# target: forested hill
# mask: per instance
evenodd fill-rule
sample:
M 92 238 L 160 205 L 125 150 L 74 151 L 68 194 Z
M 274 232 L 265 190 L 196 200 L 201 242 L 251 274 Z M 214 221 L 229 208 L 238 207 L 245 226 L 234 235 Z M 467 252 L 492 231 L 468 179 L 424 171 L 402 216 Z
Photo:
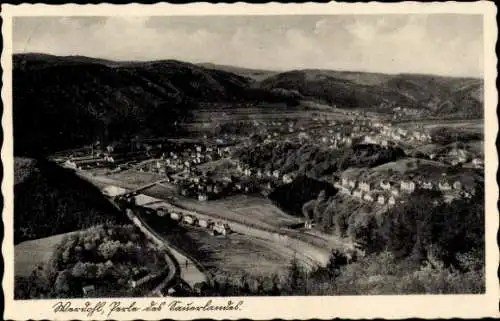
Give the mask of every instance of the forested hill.
M 57 234 L 75 231 L 106 222 L 121 223 L 127 222 L 125 217 L 116 210 L 95 186 L 83 180 L 70 170 L 62 168 L 51 162 L 41 159 L 16 158 L 14 162 L 14 172 L 15 176 L 14 195 L 14 243 L 51 236 Z
M 189 111 L 198 106 L 200 102 L 217 102 L 287 100 L 280 92 L 250 88 L 251 79 L 228 72 L 205 68 L 188 63 L 170 60 L 147 62 L 115 62 L 78 56 L 74 57 L 62 57 L 34 54 L 20 54 L 13 57 L 13 88 L 15 151 L 18 155 L 31 155 L 90 143 L 93 139 L 105 135 L 110 139 L 116 139 L 138 133 L 164 135 L 172 133 L 175 121 L 189 121 Z
M 192 110 L 198 108 L 200 103 L 235 102 L 284 102 L 293 107 L 302 99 L 325 101 L 338 107 L 372 109 L 383 104 L 389 111 L 397 106 L 429 109 L 433 115 L 455 115 L 467 117 L 482 117 L 482 79 L 451 78 L 414 75 L 390 75 L 354 72 L 342 72 L 322 70 L 307 70 L 284 72 L 270 72 L 203 64 L 199 65 L 172 60 L 144 62 L 119 62 L 79 56 L 62 57 L 42 54 L 16 54 L 13 58 L 13 84 L 14 146 L 16 155 L 38 155 L 90 143 L 101 137 L 116 140 L 138 134 L 149 136 L 166 136 L 182 129 L 173 125 L 177 122 L 189 122 Z
M 483 109 L 483 80 L 475 78 L 460 78 L 410 74 L 402 74 L 394 75 L 360 72 L 352 72 L 321 70 L 295 70 L 270 76 L 261 82 L 260 86 L 267 89 L 280 88 L 297 91 L 304 96 L 319 100 L 342 107 L 351 107 L 371 109 L 381 106 L 424 109 L 428 110 L 430 115 L 446 115 L 453 113 L 460 117 L 468 117 L 475 118 L 482 117 Z

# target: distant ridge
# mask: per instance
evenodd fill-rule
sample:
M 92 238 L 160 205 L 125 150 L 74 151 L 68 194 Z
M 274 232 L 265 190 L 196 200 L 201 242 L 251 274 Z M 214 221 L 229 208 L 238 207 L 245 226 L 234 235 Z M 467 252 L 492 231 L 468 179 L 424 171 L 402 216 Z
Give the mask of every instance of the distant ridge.
M 173 60 L 141 61 L 117 61 L 81 56 L 57 56 L 37 53 L 13 54 L 13 86 L 15 149 L 16 155 L 30 155 L 87 144 L 99 137 L 119 139 L 138 134 L 165 136 L 177 130 L 175 122 L 190 122 L 191 112 L 205 102 L 210 104 L 241 102 L 259 103 L 266 102 L 285 102 L 292 108 L 301 99 L 316 101 L 344 108 L 356 108 L 369 110 L 383 103 L 392 108 L 397 106 L 424 109 L 436 116 L 481 117 L 483 110 L 483 79 L 404 74 L 392 75 L 373 73 L 309 69 L 283 72 L 250 69 L 210 64 L 196 64 Z

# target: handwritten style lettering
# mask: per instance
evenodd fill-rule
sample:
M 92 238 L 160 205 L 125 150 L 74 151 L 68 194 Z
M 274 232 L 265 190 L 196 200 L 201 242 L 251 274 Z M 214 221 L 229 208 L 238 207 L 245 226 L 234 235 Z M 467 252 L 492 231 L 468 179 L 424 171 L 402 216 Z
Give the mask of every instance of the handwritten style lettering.
M 205 304 L 201 305 L 197 305 L 193 302 L 183 303 L 184 302 L 179 300 L 175 300 L 170 302 L 168 306 L 170 311 L 178 312 L 201 311 L 233 311 L 240 310 L 241 306 L 243 305 L 243 301 L 235 302 L 229 300 L 226 304 L 222 305 L 213 304 L 213 300 L 208 300 Z
M 60 312 L 65 313 L 77 312 L 78 313 L 86 313 L 86 317 L 91 317 L 98 313 L 103 314 L 104 312 L 104 307 L 106 306 L 106 302 L 99 302 L 93 303 L 89 302 L 85 302 L 84 306 L 73 306 L 69 300 L 65 302 L 60 302 L 56 303 L 53 307 L 53 311 L 56 313 Z

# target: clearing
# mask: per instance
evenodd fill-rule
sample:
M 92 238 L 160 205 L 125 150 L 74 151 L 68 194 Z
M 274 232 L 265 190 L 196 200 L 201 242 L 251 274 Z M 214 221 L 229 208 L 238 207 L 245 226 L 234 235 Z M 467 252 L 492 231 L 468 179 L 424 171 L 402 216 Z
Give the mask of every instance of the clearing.
M 263 277 L 275 274 L 284 274 L 293 256 L 293 251 L 281 251 L 271 245 L 267 245 L 264 241 L 243 235 L 234 233 L 226 236 L 212 236 L 204 229 L 193 227 L 186 227 L 173 224 L 168 219 L 154 215 L 148 216 L 143 214 L 142 218 L 161 236 L 174 246 L 180 248 L 200 263 L 207 272 L 218 278 L 227 276 L 233 279 L 238 279 L 245 275 L 256 277 Z M 185 269 L 185 262 L 179 262 L 181 269 Z
M 36 267 L 49 261 L 58 244 L 66 237 L 74 233 L 75 232 L 60 234 L 44 238 L 33 240 L 23 242 L 15 246 L 14 253 L 15 277 L 28 277 Z
M 152 182 L 160 180 L 165 178 L 165 177 L 155 173 L 147 172 L 140 172 L 136 170 L 132 169 L 133 170 L 128 170 L 107 176 L 108 177 L 113 180 L 120 181 L 129 185 L 134 185 L 138 186 L 145 185 Z

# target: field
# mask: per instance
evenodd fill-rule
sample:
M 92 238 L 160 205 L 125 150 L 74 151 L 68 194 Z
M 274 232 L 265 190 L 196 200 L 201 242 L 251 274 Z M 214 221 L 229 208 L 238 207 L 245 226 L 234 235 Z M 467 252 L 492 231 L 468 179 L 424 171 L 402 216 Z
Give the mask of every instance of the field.
M 296 217 L 286 214 L 273 204 L 266 198 L 258 196 L 244 195 L 238 195 L 225 198 L 221 200 L 217 200 L 207 203 L 214 208 L 219 209 L 222 211 L 230 211 L 238 214 L 245 218 L 250 217 L 270 225 L 277 227 L 281 227 L 300 223 L 302 220 Z
M 301 219 L 286 214 L 275 206 L 268 200 L 262 197 L 256 196 L 239 195 L 232 196 L 219 200 L 204 202 L 179 197 L 175 199 L 174 203 L 182 207 L 217 217 L 233 220 L 248 225 L 257 226 L 261 228 L 274 229 L 300 223 Z M 151 196 L 160 197 L 152 193 Z
M 227 237 L 213 237 L 204 231 L 198 230 L 192 230 L 187 233 L 188 237 L 201 243 L 199 250 L 202 254 L 198 259 L 205 268 L 210 272 L 218 276 L 223 275 L 230 275 L 232 278 L 237 279 L 246 274 L 257 277 L 262 276 L 267 276 L 273 274 L 280 274 L 286 271 L 286 268 L 289 262 L 286 257 L 266 247 L 261 243 L 257 243 L 250 238 L 242 235 L 234 234 Z
M 139 186 L 148 184 L 149 183 L 163 179 L 164 177 L 154 173 L 146 172 L 141 172 L 131 169 L 133 170 L 128 170 L 107 176 L 111 179 L 115 180 L 120 181 L 129 185 L 135 185 Z
M 60 234 L 49 237 L 23 242 L 15 246 L 14 253 L 15 277 L 28 277 L 37 266 L 49 261 L 53 252 L 57 246 L 65 237 L 73 233 L 67 233 L 63 234 Z
M 157 216 L 143 216 L 147 223 L 157 232 L 175 246 L 181 248 L 200 263 L 208 273 L 218 278 L 226 276 L 230 276 L 234 279 L 238 279 L 244 275 L 259 277 L 275 274 L 282 274 L 285 270 L 294 254 L 290 251 L 284 251 L 267 244 L 263 241 L 239 234 L 234 233 L 225 237 L 219 236 L 212 236 L 205 230 L 199 228 L 185 227 L 173 225 L 168 225 L 164 219 Z M 183 269 L 184 262 L 178 262 Z

